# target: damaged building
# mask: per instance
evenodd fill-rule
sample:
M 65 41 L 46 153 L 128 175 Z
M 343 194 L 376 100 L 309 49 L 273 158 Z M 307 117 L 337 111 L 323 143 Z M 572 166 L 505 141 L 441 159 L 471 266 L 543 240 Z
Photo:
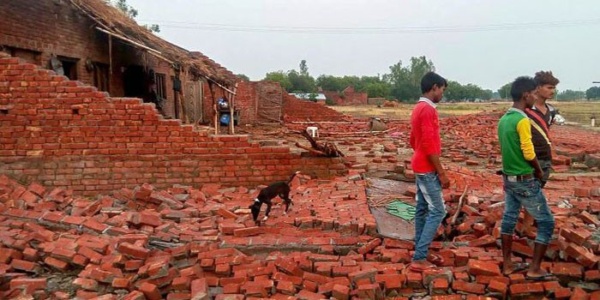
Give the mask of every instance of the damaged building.
M 161 39 L 117 9 L 100 0 L 55 0 L 45 1 L 23 0 L 9 0 L 0 2 L 0 50 L 31 63 L 53 70 L 58 74 L 91 85 L 116 97 L 136 97 L 155 104 L 166 117 L 181 119 L 186 122 L 209 122 L 213 116 L 212 105 L 214 98 L 232 94 L 237 78 L 233 73 L 197 51 L 191 52 Z

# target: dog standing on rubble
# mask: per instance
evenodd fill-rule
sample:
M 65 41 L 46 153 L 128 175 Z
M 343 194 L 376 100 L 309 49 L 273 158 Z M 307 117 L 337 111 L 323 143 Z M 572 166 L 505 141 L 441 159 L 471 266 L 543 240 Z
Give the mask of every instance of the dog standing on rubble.
M 261 207 L 263 203 L 267 205 L 266 211 L 262 221 L 266 221 L 268 218 L 271 210 L 272 204 L 272 199 L 278 196 L 282 199 L 285 205 L 284 216 L 288 212 L 290 205 L 293 204 L 289 194 L 291 190 L 289 186 L 291 182 L 299 172 L 297 170 L 290 178 L 287 182 L 281 181 L 273 183 L 260 191 L 258 196 L 255 199 L 252 205 L 248 206 L 251 210 L 252 215 L 253 219 L 257 226 L 261 225 L 259 220 L 258 222 L 258 218 L 260 211 Z

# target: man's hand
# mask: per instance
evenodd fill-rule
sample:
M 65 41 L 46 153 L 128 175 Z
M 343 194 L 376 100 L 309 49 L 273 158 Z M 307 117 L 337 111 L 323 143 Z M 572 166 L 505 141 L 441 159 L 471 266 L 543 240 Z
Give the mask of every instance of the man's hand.
M 534 172 L 534 177 L 539 180 L 541 181 L 543 178 L 543 171 L 540 169 L 536 169 Z
M 440 181 L 442 188 L 448 188 L 450 186 L 450 182 L 445 172 L 437 174 Z

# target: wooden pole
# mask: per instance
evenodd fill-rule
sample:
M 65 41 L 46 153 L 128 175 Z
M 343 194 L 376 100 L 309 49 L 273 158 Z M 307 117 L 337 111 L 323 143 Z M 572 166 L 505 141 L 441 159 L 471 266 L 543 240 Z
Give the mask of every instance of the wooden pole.
M 233 92 L 230 96 L 231 99 L 230 102 L 229 108 L 230 112 L 230 116 L 229 129 L 230 134 L 235 134 L 234 123 L 234 118 L 235 108 L 234 110 L 235 102 L 235 98 L 237 90 L 237 86 L 238 84 L 237 81 L 234 87 Z
M 180 87 L 181 101 L 181 105 L 182 115 L 183 115 L 181 119 L 185 124 L 189 123 L 189 119 L 186 112 L 185 98 L 185 94 L 184 89 L 185 91 L 185 86 L 184 81 L 187 80 L 187 68 L 184 76 L 184 80 L 183 78 L 182 80 L 180 75 Z
M 214 117 L 215 135 L 219 134 L 218 133 L 218 110 L 215 98 L 214 92 L 211 81 L 208 81 L 209 88 L 212 100 L 214 112 Z
M 110 94 L 113 94 L 111 90 L 111 83 L 113 75 L 113 68 L 112 45 L 112 36 L 110 35 L 108 36 L 109 52 L 109 71 L 108 86 L 108 90 Z

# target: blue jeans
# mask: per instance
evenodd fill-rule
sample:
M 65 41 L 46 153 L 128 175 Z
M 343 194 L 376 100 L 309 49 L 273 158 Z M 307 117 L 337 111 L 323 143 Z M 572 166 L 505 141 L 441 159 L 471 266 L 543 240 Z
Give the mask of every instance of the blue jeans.
M 446 214 L 446 211 L 442 195 L 442 187 L 436 172 L 420 174 L 416 174 L 416 184 L 417 188 L 416 199 L 417 203 L 415 217 L 415 251 L 413 257 L 413 261 L 422 260 L 426 259 L 430 245 L 436 233 L 438 228 Z
M 541 181 L 541 186 L 543 189 L 548 180 L 552 169 L 552 162 L 549 160 L 538 160 L 538 161 L 543 172 L 543 177 Z
M 505 209 L 501 226 L 501 234 L 513 235 L 520 211 L 522 205 L 532 217 L 536 220 L 538 228 L 535 243 L 548 244 L 552 236 L 555 223 L 554 218 L 547 204 L 546 198 L 542 192 L 540 182 L 534 178 L 518 182 L 508 182 L 505 177 L 504 181 L 505 203 Z

